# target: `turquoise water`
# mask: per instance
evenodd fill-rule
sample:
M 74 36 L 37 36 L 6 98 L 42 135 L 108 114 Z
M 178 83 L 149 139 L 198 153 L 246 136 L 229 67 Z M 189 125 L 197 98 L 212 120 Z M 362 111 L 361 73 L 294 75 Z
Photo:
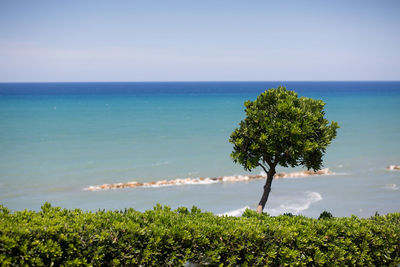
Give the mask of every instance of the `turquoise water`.
M 196 205 L 202 209 L 218 213 L 240 210 L 245 207 L 255 208 L 261 196 L 263 181 L 151 188 L 124 189 L 92 192 L 83 189 L 91 185 L 135 181 L 139 182 L 192 177 L 210 177 L 246 174 L 240 166 L 233 164 L 229 157 L 232 147 L 228 140 L 230 134 L 244 116 L 243 101 L 254 98 L 266 88 L 282 84 L 298 91 L 300 95 L 322 99 L 326 102 L 326 115 L 328 119 L 337 121 L 341 127 L 337 137 L 327 151 L 324 163 L 336 175 L 303 178 L 275 180 L 267 206 L 267 212 L 274 214 L 289 212 L 315 217 L 325 209 L 337 216 L 347 216 L 353 214 L 366 217 L 375 213 L 400 212 L 400 172 L 384 170 L 390 164 L 400 164 L 400 83 L 305 83 L 169 83 L 77 84 L 0 84 L 0 203 L 14 210 L 29 209 L 38 210 L 45 201 L 66 208 L 81 208 L 86 210 L 134 208 L 138 210 L 148 209 L 159 203 L 174 207 Z M 278 170 L 288 172 L 295 170 L 282 168 Z M 252 173 L 258 174 L 262 170 L 256 170 Z

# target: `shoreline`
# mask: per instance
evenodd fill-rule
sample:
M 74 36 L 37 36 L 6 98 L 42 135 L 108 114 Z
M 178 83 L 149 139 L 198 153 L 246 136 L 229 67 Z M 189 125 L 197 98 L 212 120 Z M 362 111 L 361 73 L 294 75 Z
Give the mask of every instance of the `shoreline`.
M 147 187 L 145 188 L 153 187 L 176 186 L 183 185 L 206 184 L 211 184 L 223 182 L 245 182 L 254 180 L 258 180 L 266 178 L 266 175 L 238 175 L 236 176 L 229 176 L 211 177 L 203 178 L 205 177 L 195 178 L 186 178 L 170 180 L 165 180 L 146 182 L 139 182 L 133 181 L 125 183 L 119 183 L 105 184 L 94 186 L 90 186 L 83 189 L 89 191 L 96 191 L 114 189 L 134 188 L 141 187 Z M 297 178 L 313 176 L 320 175 L 331 175 L 335 174 L 327 168 L 316 171 L 312 171 L 308 170 L 302 171 L 285 173 L 285 172 L 275 174 L 273 179 L 293 178 Z

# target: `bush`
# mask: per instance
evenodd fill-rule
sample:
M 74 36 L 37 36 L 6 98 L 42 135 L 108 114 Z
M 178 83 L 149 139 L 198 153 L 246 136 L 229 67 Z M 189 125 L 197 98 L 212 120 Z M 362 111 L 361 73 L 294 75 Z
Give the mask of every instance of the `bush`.
M 131 209 L 120 211 L 83 212 L 79 209 L 69 210 L 53 207 L 46 203 L 39 212 L 25 210 L 12 213 L 4 207 L 0 206 L 0 262 L 1 266 L 16 265 L 42 266 L 75 265 L 142 265 L 149 266 L 169 265 L 178 266 L 190 262 L 202 264 L 248 265 L 376 265 L 376 266 L 400 264 L 400 213 L 376 216 L 366 219 L 354 217 L 318 220 L 301 216 L 281 216 L 273 217 L 247 210 L 242 217 L 217 216 L 194 207 L 190 210 L 186 208 L 179 208 L 174 211 L 167 207 L 157 206 L 153 209 L 142 213 Z

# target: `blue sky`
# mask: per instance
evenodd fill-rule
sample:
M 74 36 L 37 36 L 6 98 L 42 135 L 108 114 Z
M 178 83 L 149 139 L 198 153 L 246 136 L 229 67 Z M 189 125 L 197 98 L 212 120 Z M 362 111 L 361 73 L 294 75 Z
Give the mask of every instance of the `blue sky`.
M 400 1 L 339 0 L 333 1 L 187 1 L 83 1 L 63 1 L 1 0 L 0 5 L 0 82 L 59 81 L 232 81 L 369 80 L 400 80 Z

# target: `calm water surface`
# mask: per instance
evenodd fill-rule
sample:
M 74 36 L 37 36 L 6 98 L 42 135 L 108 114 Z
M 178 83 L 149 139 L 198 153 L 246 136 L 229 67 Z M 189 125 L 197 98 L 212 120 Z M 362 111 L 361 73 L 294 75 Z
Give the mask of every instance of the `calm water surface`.
M 337 175 L 304 178 L 275 180 L 266 210 L 273 215 L 289 212 L 317 217 L 324 209 L 330 211 L 336 216 L 348 216 L 352 214 L 367 217 L 376 213 L 400 212 L 400 172 L 384 170 L 390 164 L 400 164 L 400 82 L 245 82 L 171 83 L 36 83 L 0 84 L 0 203 L 13 210 L 29 209 L 38 210 L 45 201 L 66 208 L 81 208 L 86 210 L 134 208 L 138 210 L 146 210 L 158 203 L 174 207 L 195 205 L 204 210 L 221 213 L 240 210 L 246 207 L 255 208 L 262 193 L 263 181 L 154 188 L 140 188 L 91 192 L 82 190 L 91 185 L 135 181 L 139 182 L 192 177 L 211 177 L 228 175 L 247 174 L 239 165 L 233 164 L 229 156 L 233 146 L 228 142 L 230 134 L 244 116 L 243 101 L 253 100 L 264 90 L 281 84 L 297 91 L 299 95 L 321 99 L 326 102 L 326 115 L 328 119 L 337 121 L 341 127 L 336 138 L 327 151 L 324 164 Z M 282 168 L 278 170 L 288 172 L 295 170 Z M 258 174 L 262 170 L 256 170 L 252 173 Z

